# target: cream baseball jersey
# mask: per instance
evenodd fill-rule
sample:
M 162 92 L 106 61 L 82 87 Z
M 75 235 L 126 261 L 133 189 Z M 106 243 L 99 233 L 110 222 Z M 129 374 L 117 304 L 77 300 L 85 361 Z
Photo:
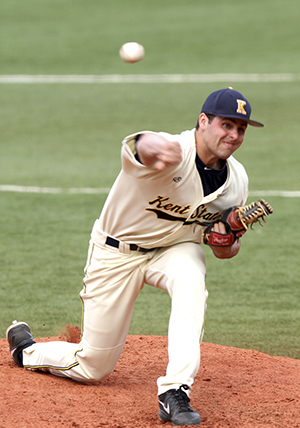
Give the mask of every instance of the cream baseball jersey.
M 96 244 L 99 234 L 113 237 L 128 244 L 132 243 L 145 248 L 154 248 L 167 246 L 182 242 L 190 241 L 201 243 L 201 223 L 218 219 L 221 211 L 231 206 L 245 204 L 248 193 L 248 178 L 244 168 L 233 156 L 227 159 L 227 180 L 221 187 L 211 194 L 204 196 L 201 179 L 195 163 L 196 153 L 195 132 L 193 128 L 178 135 L 173 135 L 166 133 L 157 133 L 172 141 L 178 141 L 182 148 L 182 162 L 175 166 L 171 165 L 161 171 L 143 165 L 135 157 L 135 143 L 138 135 L 153 132 L 145 131 L 130 135 L 123 140 L 122 155 L 122 169 L 110 191 L 99 220 L 95 221 L 92 238 Z

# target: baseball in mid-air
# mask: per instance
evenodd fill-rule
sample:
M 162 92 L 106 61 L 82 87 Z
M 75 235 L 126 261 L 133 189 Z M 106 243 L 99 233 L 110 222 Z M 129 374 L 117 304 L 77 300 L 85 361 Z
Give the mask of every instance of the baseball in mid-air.
M 124 44 L 123 44 L 119 52 L 120 56 L 125 62 L 130 63 L 134 63 L 139 61 L 143 59 L 145 52 L 144 48 L 140 43 L 134 42 L 129 42 Z

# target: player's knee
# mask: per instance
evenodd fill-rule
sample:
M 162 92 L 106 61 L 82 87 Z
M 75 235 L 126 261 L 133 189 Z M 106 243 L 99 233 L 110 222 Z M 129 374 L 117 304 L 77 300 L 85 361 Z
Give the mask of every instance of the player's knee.
M 87 382 L 98 382 L 109 375 L 113 372 L 119 358 L 121 352 L 118 348 L 105 350 L 93 349 L 85 347 L 82 352 L 77 353 L 77 358 L 81 369 Z
M 85 375 L 87 376 L 85 382 L 90 383 L 97 383 L 104 379 L 104 378 L 108 376 L 112 373 L 114 369 L 109 369 L 103 370 L 103 368 L 99 370 L 89 370 L 89 372 Z
M 95 383 L 99 382 L 111 374 L 114 370 L 115 366 L 111 366 L 99 365 L 99 367 L 91 366 L 90 366 L 87 361 L 84 365 L 84 367 L 81 363 L 82 368 L 84 371 L 84 382 L 89 383 Z

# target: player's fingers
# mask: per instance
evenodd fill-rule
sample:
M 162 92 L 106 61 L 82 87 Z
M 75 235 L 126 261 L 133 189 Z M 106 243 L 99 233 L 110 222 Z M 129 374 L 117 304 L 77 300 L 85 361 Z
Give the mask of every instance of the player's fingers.
M 170 163 L 177 164 L 179 164 L 182 160 L 182 149 L 179 143 L 177 142 L 176 142 L 172 144 L 167 152 L 167 155 L 170 159 Z
M 217 224 L 216 222 L 212 230 L 214 230 L 214 231 L 222 234 L 226 234 L 226 230 L 225 225 L 223 222 L 218 222 Z
M 182 152 L 180 146 L 179 149 L 173 150 L 174 149 L 165 150 L 161 153 L 157 155 L 157 159 L 162 162 L 166 165 L 170 164 L 171 165 L 175 165 L 179 164 L 182 160 Z
M 154 163 L 156 164 L 154 165 L 157 170 L 162 171 L 167 165 L 164 161 L 158 160 Z
M 226 232 L 226 228 L 224 223 L 222 222 L 220 222 L 219 225 L 219 229 L 220 233 L 221 233 L 225 234 Z
M 160 156 L 155 163 L 155 165 L 154 165 L 157 170 L 162 170 L 168 166 L 169 165 L 176 165 L 181 162 L 177 160 L 170 159 L 167 157 Z
M 215 223 L 212 229 L 212 231 L 217 232 L 219 232 L 219 228 L 218 223 Z

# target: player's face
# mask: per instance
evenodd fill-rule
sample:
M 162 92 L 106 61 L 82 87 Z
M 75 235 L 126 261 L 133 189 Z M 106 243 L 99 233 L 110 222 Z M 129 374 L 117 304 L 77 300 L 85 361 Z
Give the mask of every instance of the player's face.
M 196 132 L 197 150 L 199 156 L 206 165 L 213 165 L 220 159 L 225 160 L 235 152 L 242 144 L 247 126 L 247 122 L 239 119 L 232 119 L 216 116 L 209 122 L 207 117 L 205 114 L 201 114 L 199 118 L 199 128 Z M 198 130 L 201 138 L 197 138 L 197 136 Z

